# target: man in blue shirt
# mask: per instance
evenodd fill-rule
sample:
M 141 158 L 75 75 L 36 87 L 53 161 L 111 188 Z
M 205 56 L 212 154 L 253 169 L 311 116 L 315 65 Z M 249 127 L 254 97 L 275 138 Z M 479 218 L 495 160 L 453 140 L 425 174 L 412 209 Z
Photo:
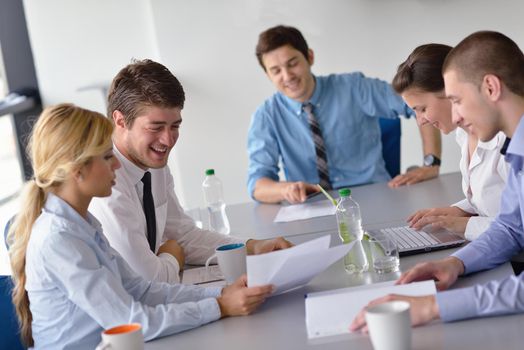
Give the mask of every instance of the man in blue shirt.
M 383 160 L 378 118 L 396 118 L 400 115 L 409 116 L 412 112 L 386 82 L 365 77 L 362 73 L 355 73 L 324 76 L 314 76 L 311 71 L 314 55 L 300 32 L 293 27 L 277 26 L 260 34 L 256 52 L 259 62 L 278 91 L 258 108 L 253 117 L 248 136 L 249 167 L 248 192 L 256 200 L 273 203 L 285 200 L 295 203 L 304 201 L 307 194 L 318 191 L 315 185 L 323 181 L 329 189 L 391 180 Z M 390 182 L 391 187 L 413 183 L 437 176 L 440 163 L 440 134 L 428 125 L 420 128 L 423 136 L 424 155 L 431 155 L 429 165 L 399 176 Z M 309 120 L 312 114 L 318 123 L 315 127 L 321 135 L 315 136 Z M 281 161 L 287 182 L 279 182 L 279 162 Z
M 524 169 L 524 55 L 515 42 L 500 33 L 484 31 L 471 34 L 452 50 L 447 57 L 443 68 L 446 94 L 451 101 L 454 122 L 478 136 L 481 141 L 489 141 L 501 130 L 509 137 L 503 151 L 510 166 L 509 178 L 502 196 L 500 213 L 488 229 L 479 238 L 446 259 L 417 265 L 402 275 L 397 283 L 408 283 L 419 280 L 435 279 L 439 290 L 445 290 L 457 280 L 458 276 L 492 268 L 508 261 L 524 247 Z M 524 312 L 524 273 L 498 281 L 492 281 L 487 284 L 437 293 L 436 296 L 412 297 L 392 295 L 373 301 L 372 304 L 399 299 L 411 302 L 412 325 L 424 324 L 439 317 L 446 322 L 470 318 Z M 364 327 L 364 312 L 360 312 L 350 328 L 356 330 Z

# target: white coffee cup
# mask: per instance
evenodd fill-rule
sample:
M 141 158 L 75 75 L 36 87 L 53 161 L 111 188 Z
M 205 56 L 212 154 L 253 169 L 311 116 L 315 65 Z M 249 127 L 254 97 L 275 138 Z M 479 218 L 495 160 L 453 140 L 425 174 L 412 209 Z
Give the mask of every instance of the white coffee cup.
M 125 324 L 111 328 L 102 332 L 102 340 L 95 349 L 97 350 L 144 350 L 144 342 L 141 325 L 137 323 L 133 323 L 131 324 Z
M 206 260 L 206 268 L 216 256 L 219 267 L 226 280 L 229 284 L 234 282 L 237 278 L 246 273 L 246 246 L 242 243 L 236 243 L 219 246 L 215 250 L 215 254 Z
M 367 308 L 365 316 L 372 344 L 375 350 L 407 350 L 411 349 L 412 335 L 410 313 L 410 303 L 403 301 L 392 301 Z

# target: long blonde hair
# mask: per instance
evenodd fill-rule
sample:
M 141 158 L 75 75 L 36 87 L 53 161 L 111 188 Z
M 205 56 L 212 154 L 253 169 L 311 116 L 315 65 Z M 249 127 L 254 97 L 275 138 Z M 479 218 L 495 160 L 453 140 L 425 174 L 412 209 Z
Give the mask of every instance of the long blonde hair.
M 25 186 L 22 197 L 21 208 L 9 230 L 8 236 L 9 254 L 13 277 L 14 287 L 12 295 L 13 301 L 19 321 L 21 338 L 27 346 L 34 346 L 31 329 L 32 317 L 30 310 L 28 296 L 25 289 L 26 279 L 25 269 L 26 259 L 26 252 L 33 225 L 41 212 L 49 192 L 59 187 L 73 171 L 77 170 L 90 161 L 93 157 L 101 154 L 111 147 L 112 123 L 101 114 L 78 107 L 71 104 L 61 104 L 44 109 L 34 126 L 28 145 L 27 152 L 31 160 L 34 176 Z

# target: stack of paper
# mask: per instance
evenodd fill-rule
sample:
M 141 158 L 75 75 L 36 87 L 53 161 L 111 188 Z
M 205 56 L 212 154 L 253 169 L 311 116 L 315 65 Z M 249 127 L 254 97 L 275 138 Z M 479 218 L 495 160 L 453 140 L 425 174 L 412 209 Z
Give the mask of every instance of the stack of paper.
M 311 218 L 325 216 L 334 215 L 336 211 L 336 208 L 333 203 L 327 200 L 310 203 L 299 204 L 281 207 L 274 220 L 275 223 L 282 222 L 288 222 L 292 221 L 309 219 Z
M 309 339 L 314 338 L 349 333 L 349 326 L 360 310 L 373 300 L 391 293 L 413 296 L 418 296 L 435 294 L 436 290 L 434 281 L 417 282 L 403 285 L 394 285 L 394 281 L 382 283 L 315 293 L 311 293 L 307 295 L 305 300 L 306 312 L 306 324 Z
M 259 255 L 251 255 L 246 258 L 247 266 L 248 286 L 253 286 L 269 284 L 273 284 L 276 288 L 274 295 L 282 293 L 302 286 L 306 284 L 317 275 L 347 254 L 352 247 L 354 242 L 329 248 L 331 236 L 327 235 L 288 249 L 287 249 Z

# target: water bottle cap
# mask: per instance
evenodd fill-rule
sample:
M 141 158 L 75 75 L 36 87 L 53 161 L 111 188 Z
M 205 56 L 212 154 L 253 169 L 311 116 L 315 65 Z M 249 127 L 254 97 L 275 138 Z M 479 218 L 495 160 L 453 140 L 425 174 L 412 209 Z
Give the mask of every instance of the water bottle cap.
M 205 172 L 206 176 L 214 175 L 215 174 L 215 170 L 213 169 L 207 169 Z
M 342 197 L 347 197 L 351 195 L 351 189 L 347 188 L 344 188 L 339 190 L 339 195 Z

